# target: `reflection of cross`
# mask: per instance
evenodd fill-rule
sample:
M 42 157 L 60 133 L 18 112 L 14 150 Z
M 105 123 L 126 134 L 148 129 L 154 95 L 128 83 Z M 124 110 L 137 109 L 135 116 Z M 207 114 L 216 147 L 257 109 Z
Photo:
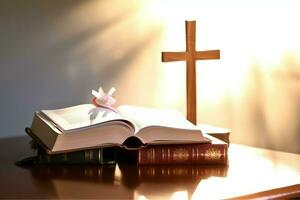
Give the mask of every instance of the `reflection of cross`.
M 187 83 L 187 119 L 195 124 L 197 123 L 196 116 L 196 64 L 196 60 L 219 59 L 220 57 L 220 51 L 218 50 L 200 51 L 196 51 L 195 45 L 196 37 L 196 21 L 185 21 L 186 29 L 186 52 L 162 52 L 162 62 L 179 61 L 186 61 L 187 65 L 186 77 Z

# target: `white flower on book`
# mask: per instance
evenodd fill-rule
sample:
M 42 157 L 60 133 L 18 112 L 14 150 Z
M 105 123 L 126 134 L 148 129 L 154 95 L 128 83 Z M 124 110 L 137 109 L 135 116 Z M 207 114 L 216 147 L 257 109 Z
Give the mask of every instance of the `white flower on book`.
M 99 87 L 98 92 L 94 90 L 92 90 L 92 93 L 95 98 L 95 102 L 99 105 L 111 106 L 116 103 L 116 101 L 114 97 L 112 96 L 113 94 L 116 90 L 114 87 L 110 89 L 108 93 L 105 93 L 102 88 L 103 87 Z
M 110 111 L 116 112 L 117 113 L 116 109 L 111 106 L 116 103 L 116 99 L 112 96 L 113 94 L 116 90 L 114 87 L 110 89 L 108 93 L 105 93 L 102 88 L 103 87 L 99 87 L 98 92 L 94 90 L 92 90 L 92 94 L 94 97 L 92 100 L 92 102 L 96 107 L 92 109 L 89 111 L 90 119 L 91 124 L 92 124 L 94 120 L 95 120 L 99 113 L 99 112 L 102 113 L 102 117 L 105 117 L 108 113 Z

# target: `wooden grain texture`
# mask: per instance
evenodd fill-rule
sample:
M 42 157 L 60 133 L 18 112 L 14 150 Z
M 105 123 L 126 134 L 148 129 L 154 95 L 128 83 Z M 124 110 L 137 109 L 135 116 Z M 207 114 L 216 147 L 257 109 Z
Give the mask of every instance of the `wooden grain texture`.
M 197 123 L 197 117 L 196 119 L 197 113 L 196 114 L 197 106 L 196 83 L 196 60 L 219 59 L 220 57 L 220 51 L 218 50 L 200 51 L 196 51 L 196 21 L 185 21 L 186 33 L 186 52 L 162 52 L 162 62 L 182 61 L 186 61 L 186 83 L 187 81 L 186 89 L 187 107 L 186 105 L 187 115 L 187 119 L 196 125 Z

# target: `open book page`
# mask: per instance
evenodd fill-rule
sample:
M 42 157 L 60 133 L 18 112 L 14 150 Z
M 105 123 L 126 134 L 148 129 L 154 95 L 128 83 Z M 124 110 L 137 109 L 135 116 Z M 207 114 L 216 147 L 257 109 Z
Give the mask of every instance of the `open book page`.
M 149 108 L 135 106 L 123 105 L 118 107 L 118 110 L 121 114 L 123 116 L 127 119 L 130 119 L 137 127 L 136 132 L 143 128 L 151 126 L 158 126 L 176 128 L 199 130 L 197 127 L 190 122 L 185 119 L 179 112 L 174 110 L 161 109 Z
M 135 124 L 135 135 L 142 139 L 143 142 L 158 141 L 164 141 L 168 140 L 173 141 L 181 141 L 208 142 L 203 136 L 199 128 L 198 128 L 190 122 L 185 119 L 179 112 L 172 110 L 164 110 L 160 109 L 148 108 L 133 106 L 124 105 L 118 107 L 118 111 L 126 118 Z
M 42 110 L 41 112 L 43 116 L 54 123 L 61 131 L 65 133 L 68 132 L 76 130 L 74 129 L 79 129 L 90 128 L 91 126 L 95 126 L 105 122 L 116 120 L 120 120 L 128 122 L 127 120 L 119 114 L 108 109 L 96 107 L 91 104 L 84 104 L 76 106 L 61 109 L 53 110 Z

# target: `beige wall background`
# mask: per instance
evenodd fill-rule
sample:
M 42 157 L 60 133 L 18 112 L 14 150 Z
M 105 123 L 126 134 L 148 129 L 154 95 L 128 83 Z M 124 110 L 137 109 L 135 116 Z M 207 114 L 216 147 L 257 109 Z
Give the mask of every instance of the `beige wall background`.
M 174 108 L 185 114 L 185 62 L 171 63 L 161 63 L 161 51 L 181 51 L 185 49 L 184 20 L 197 20 L 197 50 L 214 49 L 221 49 L 221 61 L 202 61 L 197 63 L 198 122 L 230 128 L 232 142 L 287 151 L 300 153 L 300 37 L 300 29 L 298 25 L 300 2 L 295 0 L 260 1 L 212 0 L 195 1 L 191 0 L 180 1 L 132 0 L 63 0 L 59 1 L 45 0 L 0 0 L 0 105 L 1 113 L 0 118 L 1 128 L 0 137 L 10 137 L 24 135 L 24 127 L 30 125 L 34 111 L 42 109 L 55 109 L 90 102 L 92 89 L 96 89 L 101 85 L 107 90 L 113 86 L 117 88 L 116 97 L 119 104 L 130 104 L 163 108 Z

